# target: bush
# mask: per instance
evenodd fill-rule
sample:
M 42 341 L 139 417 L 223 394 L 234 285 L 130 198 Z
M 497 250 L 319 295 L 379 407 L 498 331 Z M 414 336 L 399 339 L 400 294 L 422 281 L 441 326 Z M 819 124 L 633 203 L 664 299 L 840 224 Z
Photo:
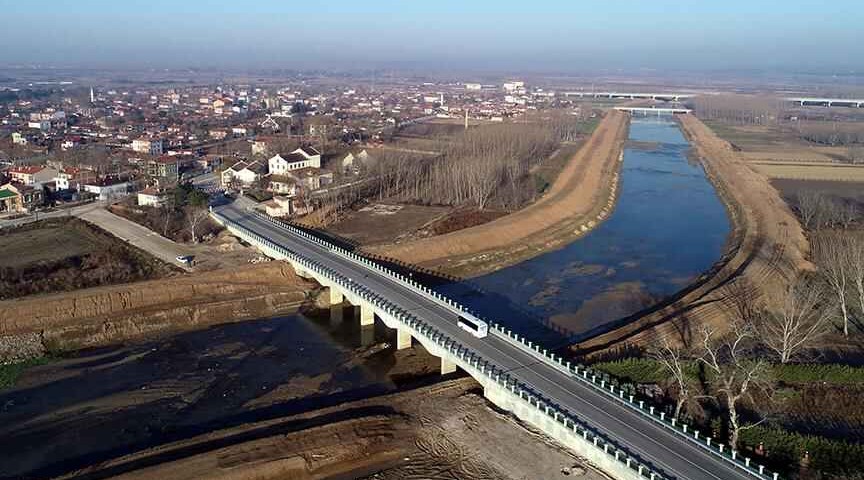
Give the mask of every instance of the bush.
M 31 367 L 46 364 L 53 360 L 49 357 L 39 357 L 36 358 L 12 364 L 4 365 L 0 365 L 0 390 L 7 389 L 13 387 L 24 370 Z
M 844 475 L 859 472 L 864 469 L 864 445 L 828 439 L 823 437 L 799 434 L 774 427 L 766 427 L 758 426 L 742 431 L 740 439 L 742 444 L 755 449 L 761 442 L 769 460 L 777 466 L 791 470 L 795 469 L 805 454 L 809 454 L 809 468 L 828 475 Z

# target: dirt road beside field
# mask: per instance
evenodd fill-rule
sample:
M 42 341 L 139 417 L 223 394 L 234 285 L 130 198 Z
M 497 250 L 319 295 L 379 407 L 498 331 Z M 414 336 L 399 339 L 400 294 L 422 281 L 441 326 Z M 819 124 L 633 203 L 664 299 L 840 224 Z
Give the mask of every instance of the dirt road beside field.
M 626 139 L 628 116 L 622 112 L 612 111 L 602 120 L 590 138 L 568 163 L 546 195 L 528 207 L 485 224 L 447 234 L 396 245 L 372 247 L 368 249 L 371 253 L 383 255 L 403 261 L 435 268 L 452 274 L 474 276 L 511 265 L 544 252 L 563 246 L 595 227 L 611 213 L 617 191 L 623 144 Z
M 802 269 L 809 269 L 813 267 L 806 259 L 809 252 L 809 244 L 798 221 L 778 192 L 762 174 L 752 169 L 744 159 L 725 141 L 693 115 L 681 115 L 679 119 L 683 131 L 690 141 L 704 166 L 708 175 L 728 209 L 734 228 L 726 253 L 713 270 L 702 277 L 674 301 L 658 309 L 637 314 L 618 323 L 618 328 L 600 333 L 588 341 L 581 342 L 576 348 L 580 353 L 593 352 L 614 346 L 619 348 L 622 342 L 647 345 L 660 335 L 686 340 L 697 324 L 710 323 L 722 328 L 728 321 L 732 312 L 730 283 L 739 276 L 745 278 L 762 292 L 769 294 L 785 287 L 788 279 Z

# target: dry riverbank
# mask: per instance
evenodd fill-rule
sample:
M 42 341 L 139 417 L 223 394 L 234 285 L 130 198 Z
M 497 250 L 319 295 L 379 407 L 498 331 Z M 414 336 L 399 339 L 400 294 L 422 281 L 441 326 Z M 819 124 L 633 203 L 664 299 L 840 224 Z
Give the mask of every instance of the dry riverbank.
M 541 435 L 525 430 L 510 417 L 488 408 L 472 379 L 460 379 L 301 414 L 254 422 L 147 449 L 92 466 L 60 478 L 105 478 L 142 479 L 299 479 L 348 478 L 388 479 L 422 478 L 431 480 L 460 479 L 475 480 L 573 477 L 588 480 L 606 479 L 561 447 L 542 440 Z
M 553 184 L 548 193 L 535 203 L 521 210 L 485 224 L 446 234 L 401 244 L 368 248 L 372 253 L 458 275 L 474 276 L 508 266 L 550 250 L 561 247 L 594 228 L 611 214 L 617 192 L 623 145 L 626 138 L 628 116 L 620 112 L 613 111 L 608 113 L 585 144 L 572 158 Z
M 131 284 L 95 288 L 59 294 L 25 297 L 20 299 L 0 302 L 4 315 L 0 322 L 0 363 L 38 356 L 48 350 L 66 350 L 110 344 L 160 331 L 192 329 L 214 324 L 268 316 L 286 312 L 297 308 L 313 285 L 295 275 L 290 266 L 281 262 L 261 264 Z
M 624 319 L 613 329 L 607 329 L 573 347 L 580 353 L 596 352 L 612 347 L 621 347 L 623 342 L 642 345 L 652 342 L 658 334 L 671 336 L 686 340 L 695 325 L 712 323 L 721 327 L 727 323 L 731 309 L 729 303 L 731 281 L 741 276 L 767 294 L 783 287 L 790 276 L 801 269 L 812 268 L 806 258 L 809 251 L 809 244 L 798 221 L 778 193 L 763 175 L 753 170 L 727 142 L 721 139 L 693 115 L 684 115 L 679 117 L 682 130 L 693 146 L 708 175 L 728 209 L 733 225 L 733 230 L 726 253 L 714 267 L 672 301 Z

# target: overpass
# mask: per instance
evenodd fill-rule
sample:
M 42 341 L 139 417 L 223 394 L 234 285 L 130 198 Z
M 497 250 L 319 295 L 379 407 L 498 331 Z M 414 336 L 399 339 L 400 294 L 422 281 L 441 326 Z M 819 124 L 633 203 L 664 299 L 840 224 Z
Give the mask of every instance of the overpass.
M 586 92 L 577 91 L 573 92 L 565 92 L 562 94 L 566 97 L 572 96 L 582 98 L 597 98 L 620 99 L 646 99 L 655 100 L 678 101 L 682 99 L 692 98 L 694 94 L 670 93 L 639 93 L 617 92 Z
M 824 106 L 828 107 L 839 106 L 856 108 L 860 108 L 864 107 L 864 99 L 853 99 L 831 98 L 809 97 L 791 97 L 784 99 L 787 101 L 799 104 L 801 106 Z
M 459 327 L 455 319 L 467 309 L 439 293 L 365 258 L 263 214 L 232 205 L 210 209 L 212 217 L 241 239 L 256 246 L 267 256 L 291 263 L 298 275 L 313 279 L 328 289 L 331 305 L 346 301 L 360 308 L 360 325 L 371 326 L 377 319 L 397 332 L 396 348 L 409 348 L 414 340 L 441 360 L 441 373 L 450 373 L 460 368 L 479 382 L 489 401 L 543 432 L 614 477 L 623 480 L 649 479 L 736 480 L 753 479 L 776 480 L 778 476 L 716 440 L 663 413 L 634 396 L 633 392 L 588 367 L 569 362 L 494 322 L 489 322 L 489 336 L 477 338 Z
M 679 114 L 690 113 L 692 110 L 684 108 L 663 108 L 641 107 L 615 107 L 615 110 L 631 113 L 654 114 L 660 115 L 663 114 Z

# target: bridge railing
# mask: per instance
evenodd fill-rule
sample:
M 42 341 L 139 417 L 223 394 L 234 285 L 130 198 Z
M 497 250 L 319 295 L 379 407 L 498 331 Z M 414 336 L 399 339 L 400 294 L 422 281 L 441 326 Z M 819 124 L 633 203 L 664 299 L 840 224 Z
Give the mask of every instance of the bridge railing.
M 518 379 L 415 315 L 333 269 L 313 260 L 304 257 L 228 219 L 216 212 L 211 212 L 215 220 L 229 228 L 243 240 L 260 246 L 265 252 L 277 258 L 281 257 L 295 263 L 373 305 L 377 309 L 396 320 L 416 338 L 434 343 L 455 357 L 460 366 L 477 378 L 484 376 L 510 392 L 524 404 L 536 410 L 582 438 L 603 453 L 640 477 L 658 480 L 669 478 L 647 462 L 630 453 L 626 448 L 607 438 L 575 414 L 546 398 L 530 385 Z
M 606 396 L 671 431 L 682 438 L 757 478 L 768 480 L 778 480 L 779 473 L 767 471 L 764 466 L 756 463 L 749 457 L 742 455 L 723 443 L 687 424 L 669 416 L 663 411 L 638 398 L 630 391 L 615 384 L 609 376 L 586 365 L 571 362 L 496 322 L 485 318 L 463 305 L 417 282 L 411 278 L 393 271 L 369 259 L 331 243 L 283 221 L 250 209 L 251 214 L 277 225 L 299 236 L 368 268 L 373 269 L 419 294 L 457 313 L 466 312 L 486 321 L 492 334 L 504 339 L 548 365 L 580 381 Z M 280 246 L 279 252 L 302 265 L 297 255 Z M 274 245 L 276 244 L 250 231 L 259 242 Z M 217 213 L 213 212 L 214 217 L 227 221 Z M 526 392 L 532 391 L 528 385 L 522 385 Z M 233 227 L 249 230 L 235 223 Z M 642 467 L 647 471 L 648 465 L 643 463 Z M 586 425 L 579 428 L 591 429 Z M 604 444 L 612 442 L 603 439 Z

